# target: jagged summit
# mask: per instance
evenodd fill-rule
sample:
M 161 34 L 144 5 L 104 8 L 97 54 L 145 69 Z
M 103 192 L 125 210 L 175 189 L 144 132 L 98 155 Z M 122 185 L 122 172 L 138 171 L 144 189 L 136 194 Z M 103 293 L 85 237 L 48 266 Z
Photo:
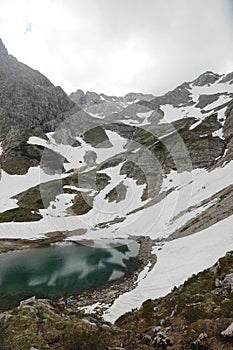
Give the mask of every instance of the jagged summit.
M 8 52 L 4 44 L 3 43 L 2 39 L 0 37 L 0 55 L 8 55 Z
M 82 89 L 78 89 L 77 91 L 70 94 L 70 99 L 87 111 L 89 113 L 96 114 L 104 113 L 109 115 L 113 113 L 120 112 L 124 108 L 132 104 L 134 104 L 140 101 L 148 101 L 154 100 L 155 96 L 151 94 L 147 94 L 131 92 L 123 96 L 112 96 L 101 93 L 99 94 L 95 92 L 87 91 L 85 94 Z
M 208 84 L 212 84 L 216 82 L 216 81 L 222 76 L 218 74 L 211 71 L 207 71 L 203 73 L 198 77 L 198 78 L 193 81 L 193 85 L 196 86 L 203 86 Z

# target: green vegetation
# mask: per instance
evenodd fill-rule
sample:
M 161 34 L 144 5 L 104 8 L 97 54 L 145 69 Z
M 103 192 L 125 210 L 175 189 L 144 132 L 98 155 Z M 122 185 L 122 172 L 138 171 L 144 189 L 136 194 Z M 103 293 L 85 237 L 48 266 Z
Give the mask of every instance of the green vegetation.
M 82 215 L 85 214 L 93 208 L 86 202 L 86 201 L 83 197 L 82 193 L 78 193 L 73 200 L 73 204 L 74 203 L 70 208 L 74 214 L 78 215 Z
M 100 170 L 105 170 L 103 169 L 114 167 L 119 165 L 123 160 L 123 158 L 111 158 L 113 159 L 109 159 L 103 163 L 101 165 L 99 169 Z
M 40 146 L 32 145 L 29 144 L 25 141 L 19 141 L 18 144 L 9 149 L 6 149 L 3 156 L 1 160 L 1 165 L 4 170 L 5 171 L 10 174 L 23 174 L 27 173 L 28 169 L 33 166 L 37 166 L 40 162 L 42 153 L 44 148 Z
M 49 206 L 50 202 L 55 200 L 56 196 L 62 193 L 63 193 L 62 182 L 59 180 L 53 180 L 31 188 L 20 194 L 15 197 L 18 199 L 18 205 L 23 208 L 29 208 L 32 210 L 36 210 L 46 208 Z
M 13 148 L 12 147 L 12 152 L 14 152 L 17 156 L 26 158 L 30 159 L 34 159 L 40 162 L 42 152 L 44 148 L 45 147 L 35 145 L 31 145 L 29 144 L 25 141 L 23 141 L 17 146 Z
M 72 329 L 71 331 L 64 335 L 62 340 L 61 343 L 61 348 L 65 350 L 107 350 L 108 348 L 106 342 L 103 337 L 99 334 L 91 334 L 87 332 L 79 333 L 73 333 Z
M 16 208 L 0 213 L 0 221 L 1 223 L 6 222 L 10 222 L 14 221 L 18 222 L 33 221 L 37 221 L 41 219 L 43 217 L 37 212 L 31 211 L 30 209 L 24 208 Z
M 118 198 L 118 194 L 116 186 L 115 188 L 113 188 L 107 195 L 106 193 L 105 199 L 108 199 L 109 202 L 113 202 L 116 201 L 117 203 Z
M 0 329 L 2 349 L 15 350 L 30 350 L 31 347 L 42 350 L 48 349 L 59 350 L 73 350 L 77 349 L 82 350 L 103 350 L 107 349 L 104 338 L 101 333 L 101 329 L 92 327 L 90 327 L 80 320 L 83 316 L 82 314 L 78 313 L 70 314 L 68 319 L 62 312 L 59 306 L 54 309 L 49 305 L 38 302 L 37 301 L 35 306 L 29 306 L 17 308 L 12 310 L 10 320 L 1 325 Z M 66 309 L 62 311 L 66 314 Z
M 80 193 L 77 191 L 66 189 L 63 190 L 63 186 L 67 185 L 71 185 L 78 186 L 78 174 L 73 174 L 65 178 L 61 181 L 57 180 L 50 181 L 33 187 L 19 194 L 15 197 L 18 201 L 19 208 L 12 209 L 4 212 L 0 214 L 0 222 L 10 222 L 37 221 L 41 219 L 42 217 L 39 212 L 39 208 L 40 209 L 48 208 L 51 202 L 55 200 L 56 196 L 63 193 L 78 193 L 74 199 L 74 203 L 71 208 L 73 212 L 77 215 L 81 215 L 89 211 L 91 208 L 86 202 Z M 106 179 L 105 174 L 100 174 L 101 175 L 99 178 L 100 184 Z
M 133 329 L 137 332 L 143 332 L 151 327 L 159 326 L 161 330 L 170 327 L 167 333 L 174 346 L 168 349 L 183 350 L 204 349 L 213 350 L 222 348 L 222 344 L 225 344 L 224 349 L 230 350 L 232 345 L 230 340 L 225 339 L 219 334 L 231 324 L 233 316 L 233 294 L 229 291 L 221 292 L 221 289 L 215 293 L 216 288 L 215 283 L 216 278 L 222 281 L 227 274 L 232 273 L 233 263 L 233 251 L 219 260 L 215 267 L 205 270 L 197 275 L 195 275 L 189 279 L 179 288 L 175 287 L 172 292 L 163 298 L 155 300 L 149 300 L 144 303 L 139 311 L 128 313 L 118 319 L 117 325 L 126 329 Z M 198 337 L 200 333 L 207 333 L 207 338 L 199 348 L 195 347 L 194 342 Z M 187 329 L 186 333 L 183 329 Z
M 104 173 L 97 173 L 96 176 L 96 187 L 97 191 L 101 191 L 103 189 L 110 183 L 111 179 L 111 177 Z

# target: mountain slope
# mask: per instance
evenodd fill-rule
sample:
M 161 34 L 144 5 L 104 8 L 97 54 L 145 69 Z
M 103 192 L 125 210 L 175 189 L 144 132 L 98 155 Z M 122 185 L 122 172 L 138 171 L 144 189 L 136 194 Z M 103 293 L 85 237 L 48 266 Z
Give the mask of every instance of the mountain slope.
M 157 257 L 157 264 L 152 267 L 148 265 L 142 272 L 133 290 L 120 296 L 112 305 L 102 305 L 104 318 L 114 321 L 125 312 L 141 305 L 145 299 L 164 296 L 190 276 L 208 267 L 233 247 L 232 233 L 233 213 L 232 195 L 233 145 L 233 74 L 219 75 L 212 72 L 206 72 L 193 81 L 184 83 L 162 96 L 154 96 L 130 93 L 124 97 L 113 97 L 78 91 L 70 96 L 77 105 L 59 88 L 54 87 L 46 78 L 12 58 L 1 43 L 0 69 L 3 89 L 1 89 L 1 109 L 3 124 L 1 130 L 3 152 L 0 157 L 2 166 L 0 188 L 2 195 L 0 199 L 0 239 L 42 239 L 52 232 L 62 232 L 65 240 L 96 240 L 148 236 L 155 241 L 153 251 Z M 82 234 L 74 236 L 77 231 Z
M 28 146 L 26 142 L 30 134 L 37 134 L 42 135 L 47 132 L 51 131 L 72 112 L 78 110 L 78 107 L 71 101 L 63 90 L 59 87 L 55 87 L 46 77 L 22 63 L 12 56 L 8 54 L 7 50 L 0 39 L 0 83 L 1 87 L 0 92 L 0 141 L 2 141 L 3 153 L 1 160 L 1 166 L 9 172 L 17 173 L 21 173 L 26 171 L 30 165 L 36 164 L 40 158 L 40 150 Z M 16 161 L 20 163 L 21 168 L 15 166 L 16 158 L 20 158 Z M 30 162 L 29 158 L 35 159 Z M 23 161 L 27 158 L 27 162 Z

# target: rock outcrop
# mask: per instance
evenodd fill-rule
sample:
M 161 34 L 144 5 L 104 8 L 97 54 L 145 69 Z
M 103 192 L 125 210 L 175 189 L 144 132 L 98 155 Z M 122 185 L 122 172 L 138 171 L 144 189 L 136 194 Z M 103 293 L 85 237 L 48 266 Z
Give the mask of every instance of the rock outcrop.
M 0 39 L 0 140 L 4 151 L 1 160 L 1 167 L 10 173 L 25 173 L 30 165 L 38 164 L 40 157 L 40 150 L 36 147 L 32 147 L 26 144 L 28 137 L 36 134 L 43 135 L 47 132 L 53 131 L 59 124 L 63 120 L 76 111 L 80 109 L 67 95 L 60 87 L 55 87 L 47 78 L 37 71 L 20 62 L 14 57 L 9 54 L 2 41 Z M 18 163 L 17 167 L 14 163 Z
M 233 323 L 231 323 L 225 330 L 221 332 L 221 335 L 225 337 L 233 338 Z

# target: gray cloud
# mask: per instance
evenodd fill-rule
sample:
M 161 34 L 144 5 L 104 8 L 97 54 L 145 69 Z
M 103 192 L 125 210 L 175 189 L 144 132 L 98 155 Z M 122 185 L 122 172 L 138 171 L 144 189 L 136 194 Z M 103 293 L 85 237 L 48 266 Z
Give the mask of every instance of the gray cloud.
M 35 1 L 22 0 L 16 16 L 12 14 L 13 5 L 17 6 L 17 0 L 9 0 L 2 10 L 0 16 L 0 29 L 2 33 L 2 37 L 10 52 L 21 60 L 39 70 L 49 77 L 57 85 L 61 85 L 68 93 L 79 88 L 114 94 L 123 94 L 129 91 L 142 91 L 157 94 L 162 93 L 183 81 L 191 80 L 196 76 L 206 70 L 213 70 L 221 73 L 233 70 L 233 49 L 232 45 L 233 29 L 233 9 L 231 0 L 120 0 L 116 1 L 108 0 L 43 0 L 39 2 Z M 26 36 L 21 34 L 25 29 L 26 23 L 32 23 L 33 30 Z M 9 11 L 12 15 L 6 20 Z

